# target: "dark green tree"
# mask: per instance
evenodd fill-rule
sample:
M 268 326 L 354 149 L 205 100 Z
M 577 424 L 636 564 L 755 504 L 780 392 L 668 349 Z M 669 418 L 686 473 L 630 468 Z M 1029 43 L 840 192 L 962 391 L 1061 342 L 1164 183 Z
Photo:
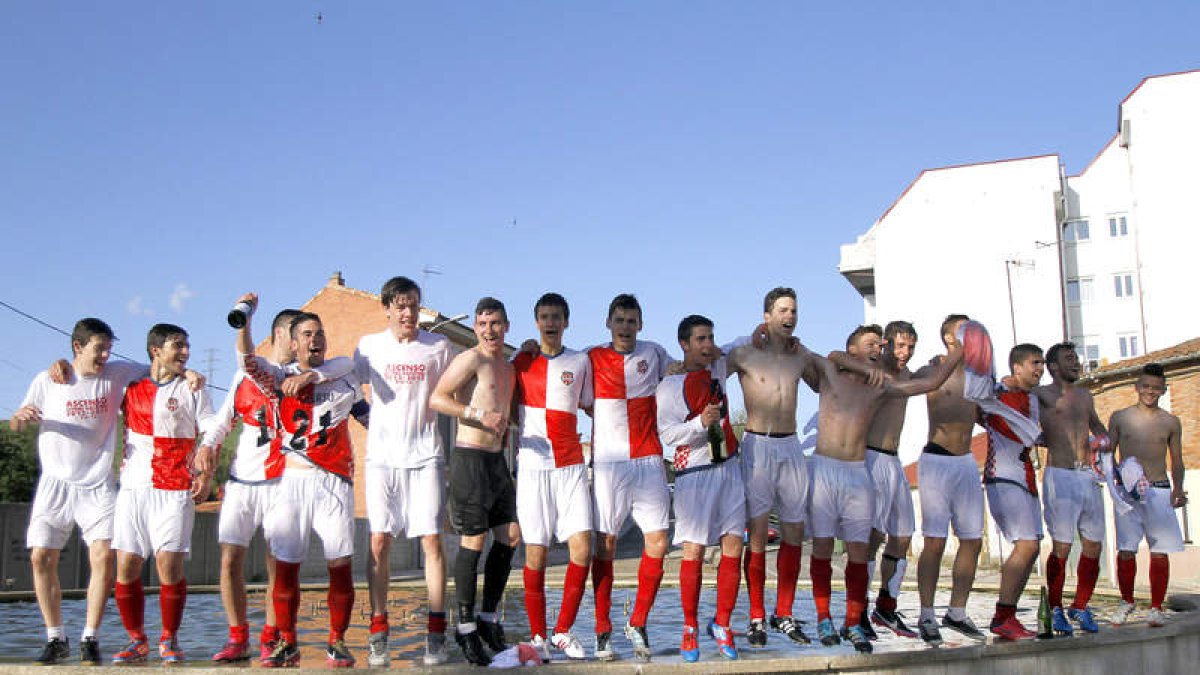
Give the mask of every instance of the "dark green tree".
M 38 477 L 39 470 L 37 452 L 37 428 L 33 427 L 20 432 L 11 431 L 8 426 L 8 421 L 4 420 L 0 425 L 0 502 L 30 502 L 33 497 Z

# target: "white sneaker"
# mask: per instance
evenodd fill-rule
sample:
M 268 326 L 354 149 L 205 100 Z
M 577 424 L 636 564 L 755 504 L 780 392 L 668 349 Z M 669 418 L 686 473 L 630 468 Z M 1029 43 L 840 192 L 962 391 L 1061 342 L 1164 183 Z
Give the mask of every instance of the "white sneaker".
M 1162 610 L 1155 608 L 1150 608 L 1147 618 L 1148 625 L 1151 627 L 1161 627 L 1165 625 L 1167 618 L 1165 614 Z
M 570 632 L 556 633 L 551 637 L 550 643 L 558 650 L 570 659 L 578 660 L 586 658 L 585 652 L 583 647 L 579 640 Z
M 448 658 L 445 645 L 445 633 L 427 633 L 426 648 L 423 660 L 424 664 L 430 666 L 444 664 Z
M 382 632 L 373 633 L 368 636 L 368 665 L 371 667 L 382 667 L 387 668 L 390 664 L 390 657 L 388 645 L 388 631 L 380 631 Z
M 538 635 L 531 638 L 530 643 L 535 649 L 541 659 L 543 664 L 549 664 L 551 661 L 551 657 L 549 649 L 549 644 L 544 637 Z
M 1135 607 L 1133 603 L 1121 601 L 1116 609 L 1111 613 L 1109 618 L 1110 624 L 1118 626 L 1128 622 L 1129 618 Z

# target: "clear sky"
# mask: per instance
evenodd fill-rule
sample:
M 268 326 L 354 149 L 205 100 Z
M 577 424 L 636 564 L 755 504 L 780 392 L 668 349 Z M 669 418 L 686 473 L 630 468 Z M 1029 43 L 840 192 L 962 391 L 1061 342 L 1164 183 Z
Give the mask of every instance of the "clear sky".
M 744 333 L 761 318 L 761 297 L 774 285 L 794 286 L 801 296 L 800 338 L 818 350 L 834 349 L 863 315 L 860 298 L 838 274 L 839 246 L 863 233 L 923 168 L 1058 152 L 1070 173 L 1078 173 L 1115 132 L 1118 102 L 1145 76 L 1200 67 L 1196 40 L 1200 3 L 961 3 L 669 2 L 324 2 L 88 3 L 17 0 L 0 15 L 0 225 L 0 299 L 68 330 L 80 316 L 99 316 L 114 325 L 124 354 L 144 358 L 144 332 L 156 320 L 177 323 L 192 331 L 193 367 L 206 371 L 207 350 L 215 348 L 214 383 L 224 385 L 232 374 L 232 337 L 223 316 L 239 293 L 257 290 L 267 313 L 304 303 L 338 269 L 351 287 L 374 291 L 390 276 L 404 273 L 424 283 L 426 304 L 450 315 L 470 311 L 480 295 L 493 294 L 509 304 L 514 341 L 534 334 L 531 305 L 545 290 L 558 290 L 572 303 L 571 345 L 603 342 L 606 303 L 618 292 L 635 292 L 645 306 L 645 336 L 678 353 L 673 331 L 682 315 L 701 312 L 716 320 L 718 340 Z M 69 349 L 67 339 L 0 307 L 0 418 L 12 414 L 34 374 Z

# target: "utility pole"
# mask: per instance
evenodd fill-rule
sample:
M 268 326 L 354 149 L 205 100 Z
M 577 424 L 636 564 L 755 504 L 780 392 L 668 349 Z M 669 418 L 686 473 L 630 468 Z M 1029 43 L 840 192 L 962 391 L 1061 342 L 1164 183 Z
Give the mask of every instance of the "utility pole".
M 209 384 L 213 384 L 214 370 L 214 365 L 217 360 L 216 354 L 218 350 L 215 348 L 209 347 L 204 350 L 205 354 L 205 367 L 207 380 Z

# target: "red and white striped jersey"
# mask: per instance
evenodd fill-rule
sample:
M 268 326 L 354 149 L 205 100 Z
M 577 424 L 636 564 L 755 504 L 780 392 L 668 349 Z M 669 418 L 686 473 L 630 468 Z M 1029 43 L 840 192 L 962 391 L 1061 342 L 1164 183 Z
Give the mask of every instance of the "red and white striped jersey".
M 1034 495 L 1038 494 L 1034 469 L 1030 455 L 1030 450 L 1001 414 L 989 413 L 984 416 L 983 425 L 987 431 L 988 448 L 983 473 L 983 482 L 1009 482 L 1022 486 Z M 1003 388 L 995 394 L 998 401 L 1036 424 L 1040 420 L 1037 396 L 1027 391 Z
M 657 421 L 660 439 L 664 447 L 671 450 L 663 452 L 672 462 L 676 472 L 712 464 L 708 428 L 701 424 L 700 414 L 709 403 L 721 403 L 728 412 L 728 402 L 724 388 L 725 374 L 725 359 L 721 359 L 710 368 L 666 377 L 657 388 Z M 723 437 L 723 453 L 726 458 L 737 455 L 738 443 L 726 414 L 719 422 Z M 720 393 L 719 397 L 714 397 L 714 380 Z
M 238 418 L 242 419 L 243 425 L 230 467 L 230 478 L 236 481 L 255 482 L 277 479 L 283 474 L 285 459 L 281 449 L 282 440 L 277 430 L 278 408 L 278 394 L 273 388 L 266 390 L 240 370 L 235 376 L 222 406 L 213 419 L 213 425 L 205 431 L 204 444 L 214 448 L 219 447 Z
M 638 340 L 630 353 L 624 354 L 617 351 L 610 345 L 594 347 L 588 351 L 593 373 L 594 410 L 593 417 L 593 463 L 618 462 L 650 456 L 662 456 L 662 448 L 657 433 L 655 391 L 672 360 L 663 347 L 653 342 Z
M 201 426 L 211 425 L 213 412 L 206 388 L 194 392 L 182 376 L 161 384 L 147 376 L 130 385 L 125 392 L 123 410 L 126 427 L 125 452 L 121 475 L 122 488 L 152 487 L 167 490 L 189 490 L 192 483 L 192 459 Z
M 320 376 L 324 379 L 334 372 L 346 374 L 305 386 L 296 396 L 280 396 L 278 411 L 278 426 L 281 436 L 281 449 L 284 454 L 296 453 L 300 465 L 309 464 L 335 474 L 348 481 L 353 481 L 354 459 L 348 423 L 353 405 L 362 398 L 362 384 L 353 368 L 353 362 L 344 356 L 326 361 Z M 243 358 L 243 367 L 249 377 L 265 386 L 277 386 L 288 376 L 302 372 L 295 364 L 279 367 L 260 357 Z M 285 467 L 284 474 L 298 469 L 294 465 Z
M 113 482 L 113 461 L 116 421 L 126 385 L 148 374 L 148 367 L 142 364 L 116 361 L 106 364 L 97 375 L 82 376 L 75 372 L 69 384 L 54 384 L 47 371 L 40 372 L 31 383 L 20 407 L 31 405 L 40 410 L 42 419 L 38 434 L 38 457 L 42 474 L 81 487 L 95 487 Z
M 540 469 L 564 467 L 583 463 L 582 447 L 577 430 L 577 412 L 581 404 L 586 406 L 592 404 L 592 382 L 589 357 L 584 353 L 565 348 L 562 352 L 552 358 L 540 353 L 536 355 L 521 351 L 513 361 L 517 385 L 515 396 L 519 407 L 519 448 L 518 461 L 522 467 Z

